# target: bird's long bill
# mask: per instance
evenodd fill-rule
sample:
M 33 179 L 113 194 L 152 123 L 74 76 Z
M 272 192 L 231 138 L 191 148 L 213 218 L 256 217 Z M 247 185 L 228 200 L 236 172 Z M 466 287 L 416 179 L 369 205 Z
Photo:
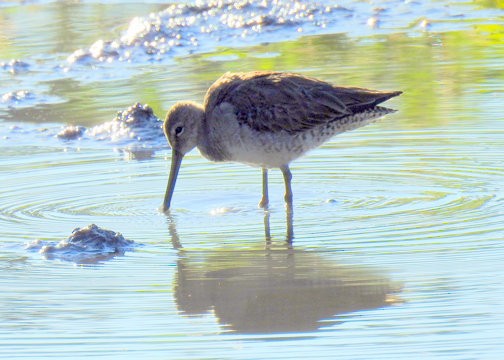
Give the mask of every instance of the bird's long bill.
M 182 161 L 184 155 L 177 151 L 173 149 L 172 154 L 171 167 L 168 182 L 164 200 L 163 207 L 163 211 L 169 210 L 171 203 L 172 196 L 174 191 L 178 173 L 181 165 Z

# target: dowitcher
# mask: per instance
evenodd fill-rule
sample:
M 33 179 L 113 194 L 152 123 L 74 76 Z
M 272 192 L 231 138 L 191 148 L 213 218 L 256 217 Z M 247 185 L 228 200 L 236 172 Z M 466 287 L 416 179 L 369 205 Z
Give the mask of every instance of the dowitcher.
M 354 87 L 340 87 L 315 79 L 292 73 L 270 72 L 248 72 L 244 73 L 226 73 L 209 88 L 205 96 L 203 105 L 193 102 L 178 102 L 168 112 L 163 126 L 164 132 L 172 149 L 171 169 L 163 205 L 165 211 L 170 208 L 172 197 L 181 163 L 185 154 L 197 147 L 204 157 L 217 162 L 228 161 L 244 163 L 262 168 L 262 198 L 258 206 L 265 208 L 268 206 L 268 168 L 279 168 L 283 174 L 285 185 L 285 199 L 288 209 L 292 209 L 292 196 L 290 163 L 308 151 L 319 146 L 335 135 L 347 131 L 363 126 L 394 110 L 377 105 L 391 98 L 400 95 L 401 91 L 386 92 Z

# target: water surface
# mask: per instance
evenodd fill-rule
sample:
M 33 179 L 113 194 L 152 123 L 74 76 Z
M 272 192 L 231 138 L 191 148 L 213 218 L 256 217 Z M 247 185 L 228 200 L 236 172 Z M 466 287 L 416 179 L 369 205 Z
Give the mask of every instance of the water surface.
M 140 5 L 124 1 L 105 4 L 89 1 L 74 4 L 46 1 L 24 5 L 16 1 L 0 7 L 0 63 L 17 58 L 29 64 L 28 71 L 13 73 L 0 67 L 0 95 L 24 89 L 34 94 L 34 99 L 0 103 L 0 285 L 0 358 L 205 358 L 256 359 L 317 357 L 358 359 L 383 358 L 499 358 L 504 352 L 501 333 L 504 329 L 503 276 L 504 195 L 503 188 L 504 129 L 502 125 L 504 36 L 503 11 L 496 2 L 426 2 L 418 5 L 395 2 L 385 3 L 383 12 L 366 3 L 341 3 L 351 12 L 330 23 L 329 29 L 279 27 L 269 31 L 270 42 L 259 36 L 245 37 L 241 44 L 223 42 L 199 33 L 206 47 L 182 47 L 179 52 L 154 61 L 145 58 L 88 65 L 64 71 L 62 65 L 71 54 L 98 41 L 118 39 L 133 17 L 163 10 L 168 4 L 152 3 Z M 170 151 L 162 138 L 150 157 L 131 158 L 122 143 L 92 139 L 62 141 L 54 135 L 66 124 L 90 127 L 104 123 L 135 102 L 148 103 L 160 119 L 173 102 L 183 99 L 200 101 L 209 85 L 223 72 L 255 69 L 294 71 L 343 85 L 405 91 L 389 105 L 400 110 L 377 123 L 339 136 L 292 164 L 295 208 L 293 245 L 285 243 L 287 234 L 281 173 L 273 170 L 270 177 L 271 210 L 266 214 L 257 207 L 261 189 L 261 171 L 238 164 L 211 164 L 195 151 L 185 157 L 169 216 L 159 213 L 169 170 Z M 94 224 L 119 232 L 142 246 L 94 265 L 47 259 L 23 247 L 35 239 L 57 242 L 69 236 L 74 228 Z M 366 20 L 379 15 L 381 26 L 372 29 Z

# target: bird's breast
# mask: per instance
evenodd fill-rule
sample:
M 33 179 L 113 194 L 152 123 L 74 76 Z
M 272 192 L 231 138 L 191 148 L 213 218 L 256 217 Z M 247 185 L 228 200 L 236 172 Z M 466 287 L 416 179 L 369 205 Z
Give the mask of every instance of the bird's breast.
M 226 155 L 224 161 L 230 161 L 243 163 L 255 166 L 270 168 L 280 167 L 289 163 L 303 155 L 307 151 L 320 145 L 330 134 L 323 134 L 316 129 L 297 133 L 289 133 L 285 131 L 275 131 L 277 132 L 255 130 L 245 125 L 240 125 L 234 129 L 228 128 L 226 137 L 221 137 L 215 146 L 217 148 L 221 147 Z

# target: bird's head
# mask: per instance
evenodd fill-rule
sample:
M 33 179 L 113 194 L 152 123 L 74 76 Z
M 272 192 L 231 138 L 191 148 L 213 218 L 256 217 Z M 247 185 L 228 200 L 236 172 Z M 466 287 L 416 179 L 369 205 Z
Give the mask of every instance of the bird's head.
M 167 113 L 163 126 L 164 133 L 172 149 L 172 158 L 171 167 L 168 184 L 162 209 L 166 211 L 170 208 L 171 200 L 173 194 L 178 173 L 184 155 L 198 145 L 198 135 L 204 116 L 204 111 L 202 106 L 196 103 L 190 102 L 178 102 Z
M 178 102 L 167 113 L 163 126 L 164 133 L 173 151 L 177 151 L 183 155 L 192 150 L 197 145 L 198 133 L 204 114 L 202 106 L 196 103 L 190 102 Z

